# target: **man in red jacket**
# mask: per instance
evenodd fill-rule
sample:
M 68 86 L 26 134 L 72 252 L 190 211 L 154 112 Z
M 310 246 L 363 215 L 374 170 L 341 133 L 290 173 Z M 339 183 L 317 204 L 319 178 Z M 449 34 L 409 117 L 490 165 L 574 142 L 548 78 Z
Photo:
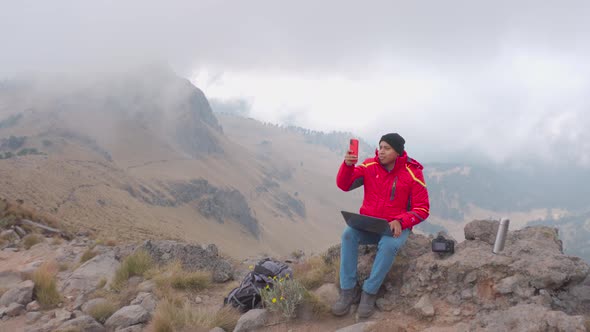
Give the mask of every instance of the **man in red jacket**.
M 364 185 L 364 200 L 359 214 L 387 219 L 390 223 L 391 233 L 379 234 L 347 227 L 342 234 L 340 276 L 341 296 L 332 307 L 333 314 L 339 316 L 348 313 L 352 304 L 356 302 L 360 295 L 360 301 L 357 312 L 361 318 L 367 318 L 374 313 L 376 295 L 385 277 L 389 271 L 400 248 L 404 245 L 413 226 L 425 220 L 429 215 L 429 199 L 422 171 L 423 167 L 420 163 L 410 158 L 404 150 L 405 139 L 396 133 L 388 133 L 380 139 L 378 152 L 374 158 L 367 159 L 361 164 L 357 166 L 358 157 L 353 155 L 348 151 L 337 175 L 337 186 L 346 192 Z M 358 244 L 378 244 L 377 252 L 369 278 L 364 281 L 361 293 L 357 283 Z

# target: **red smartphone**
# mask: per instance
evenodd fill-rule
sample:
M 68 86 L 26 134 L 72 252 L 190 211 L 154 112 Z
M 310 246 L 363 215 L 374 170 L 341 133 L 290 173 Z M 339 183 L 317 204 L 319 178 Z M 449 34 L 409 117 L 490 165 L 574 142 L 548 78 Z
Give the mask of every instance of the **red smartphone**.
M 351 153 L 356 156 L 358 157 L 359 147 L 359 141 L 360 140 L 352 138 L 354 139 L 350 139 L 350 141 L 349 150 L 352 151 Z

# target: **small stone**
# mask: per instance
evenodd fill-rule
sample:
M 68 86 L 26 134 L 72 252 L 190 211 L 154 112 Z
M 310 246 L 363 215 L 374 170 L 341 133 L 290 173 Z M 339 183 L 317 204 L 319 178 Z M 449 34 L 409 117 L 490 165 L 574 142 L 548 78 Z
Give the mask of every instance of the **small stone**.
M 470 283 L 468 284 L 474 283 L 477 279 L 477 272 L 475 271 L 471 271 L 465 278 L 465 283 Z
M 393 310 L 393 306 L 394 307 L 392 302 L 384 298 L 380 298 L 376 300 L 376 306 L 377 306 L 379 310 L 388 312 Z
M 461 309 L 459 308 L 453 310 L 453 315 L 458 316 L 461 314 Z
M 58 321 L 62 322 L 68 320 L 72 318 L 72 312 L 69 311 L 64 309 L 59 309 L 55 311 L 55 319 Z
M 197 296 L 195 299 L 195 303 L 197 304 L 201 304 L 203 301 L 201 297 Z
M 26 305 L 26 310 L 30 312 L 33 311 L 38 311 L 40 310 L 40 306 L 38 302 L 36 301 L 32 301 Z
M 461 298 L 467 300 L 467 299 L 471 299 L 473 297 L 473 293 L 471 289 L 464 289 L 461 293 Z
M 42 313 L 38 312 L 29 312 L 25 315 L 27 323 L 32 323 L 36 321 L 41 317 L 42 317 Z
M 16 303 L 12 303 L 7 307 L 5 311 L 5 315 L 9 317 L 13 317 L 18 316 L 25 312 L 25 308 L 22 304 Z
M 151 292 L 153 291 L 155 287 L 155 283 L 154 282 L 150 280 L 145 280 L 147 281 L 144 281 L 137 286 L 137 290 L 140 292 Z

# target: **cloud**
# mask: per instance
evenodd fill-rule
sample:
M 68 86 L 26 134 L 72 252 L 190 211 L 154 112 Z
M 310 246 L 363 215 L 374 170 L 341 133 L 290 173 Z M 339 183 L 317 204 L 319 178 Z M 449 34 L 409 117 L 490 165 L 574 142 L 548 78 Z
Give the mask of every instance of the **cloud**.
M 410 151 L 423 159 L 454 159 L 468 155 L 502 162 L 533 159 L 554 162 L 568 161 L 586 166 L 590 163 L 587 128 L 589 123 L 583 115 L 589 107 L 585 93 L 589 87 L 590 44 L 588 40 L 590 5 L 588 1 L 452 1 L 370 1 L 366 2 L 320 1 L 279 2 L 275 1 L 123 1 L 110 0 L 90 2 L 58 0 L 42 3 L 24 0 L 0 4 L 0 77 L 8 77 L 24 71 L 121 70 L 131 65 L 161 61 L 169 62 L 181 74 L 189 77 L 210 97 L 227 104 L 243 98 L 250 114 L 264 121 L 289 123 L 316 129 L 352 130 L 374 142 L 384 131 L 400 131 L 407 138 Z

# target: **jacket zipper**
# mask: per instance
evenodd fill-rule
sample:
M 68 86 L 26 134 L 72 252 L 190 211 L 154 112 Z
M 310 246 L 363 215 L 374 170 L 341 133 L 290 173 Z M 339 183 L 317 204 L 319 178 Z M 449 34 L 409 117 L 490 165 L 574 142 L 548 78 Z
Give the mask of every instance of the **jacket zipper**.
M 396 187 L 397 179 L 398 179 L 397 176 L 396 176 L 393 181 L 392 189 L 390 197 L 390 200 L 394 200 Z

